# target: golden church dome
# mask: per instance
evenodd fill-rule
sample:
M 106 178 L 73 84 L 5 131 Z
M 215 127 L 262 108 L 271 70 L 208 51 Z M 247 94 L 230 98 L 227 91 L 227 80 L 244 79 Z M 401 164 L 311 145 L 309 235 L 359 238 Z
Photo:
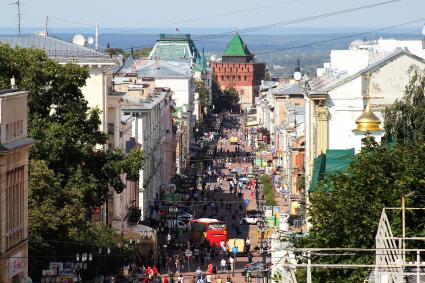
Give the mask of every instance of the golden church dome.
M 382 131 L 384 130 L 380 128 L 381 120 L 372 112 L 370 104 L 370 99 L 369 99 L 366 107 L 361 115 L 357 118 L 355 122 L 357 126 L 353 131 L 367 132 L 367 131 L 371 132 L 378 131 Z

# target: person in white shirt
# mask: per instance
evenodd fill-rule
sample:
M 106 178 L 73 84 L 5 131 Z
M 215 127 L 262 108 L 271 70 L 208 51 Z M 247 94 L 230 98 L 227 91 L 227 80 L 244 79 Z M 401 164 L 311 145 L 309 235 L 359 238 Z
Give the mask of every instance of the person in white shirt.
M 220 267 L 222 272 L 225 272 L 226 265 L 226 261 L 223 257 L 222 260 L 220 262 Z
M 234 275 L 235 263 L 235 261 L 233 257 L 231 256 L 229 259 L 231 271 L 232 273 L 232 275 Z

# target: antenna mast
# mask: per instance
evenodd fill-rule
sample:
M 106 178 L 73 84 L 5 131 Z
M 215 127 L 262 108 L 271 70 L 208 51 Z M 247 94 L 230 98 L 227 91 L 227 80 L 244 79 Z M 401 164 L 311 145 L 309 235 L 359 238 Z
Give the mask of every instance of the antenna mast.
M 17 2 L 13 2 L 8 5 L 17 5 L 18 12 L 17 16 L 18 32 L 18 36 L 22 35 L 21 34 L 21 12 L 20 7 L 21 3 L 20 0 L 15 1 Z
M 96 21 L 95 37 L 95 49 L 98 50 L 99 33 L 99 25 Z
M 45 27 L 45 36 L 48 36 L 48 24 L 49 18 L 50 17 L 46 16 Z

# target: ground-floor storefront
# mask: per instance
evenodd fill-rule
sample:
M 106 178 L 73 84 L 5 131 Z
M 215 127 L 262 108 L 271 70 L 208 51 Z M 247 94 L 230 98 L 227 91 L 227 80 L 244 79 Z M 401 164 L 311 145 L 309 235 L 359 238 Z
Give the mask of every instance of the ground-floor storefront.
M 5 283 L 16 283 L 27 282 L 28 272 L 28 241 L 24 241 L 0 256 L 0 282 Z

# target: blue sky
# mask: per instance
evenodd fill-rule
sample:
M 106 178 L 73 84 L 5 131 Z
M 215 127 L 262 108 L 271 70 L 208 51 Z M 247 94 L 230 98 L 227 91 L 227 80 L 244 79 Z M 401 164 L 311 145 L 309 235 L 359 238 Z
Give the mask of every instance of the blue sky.
M 68 20 L 91 24 L 99 22 L 102 27 L 121 28 L 157 28 L 173 30 L 177 27 L 182 31 L 186 28 L 212 27 L 234 29 L 261 25 L 307 17 L 330 12 L 362 6 L 384 1 L 384 0 L 252 0 L 216 0 L 212 1 L 192 0 L 129 0 L 125 1 L 95 0 L 22 0 L 22 27 L 28 27 L 43 28 L 46 15 L 50 17 L 50 25 L 51 29 L 65 27 L 85 27 L 76 23 L 64 21 Z M 324 28 L 339 29 L 347 27 L 363 28 L 387 26 L 425 17 L 425 0 L 403 0 L 388 5 L 307 22 L 295 24 L 284 28 Z M 16 27 L 16 6 L 7 4 L 17 0 L 0 0 L 0 27 Z M 423 24 L 417 23 L 416 27 Z

